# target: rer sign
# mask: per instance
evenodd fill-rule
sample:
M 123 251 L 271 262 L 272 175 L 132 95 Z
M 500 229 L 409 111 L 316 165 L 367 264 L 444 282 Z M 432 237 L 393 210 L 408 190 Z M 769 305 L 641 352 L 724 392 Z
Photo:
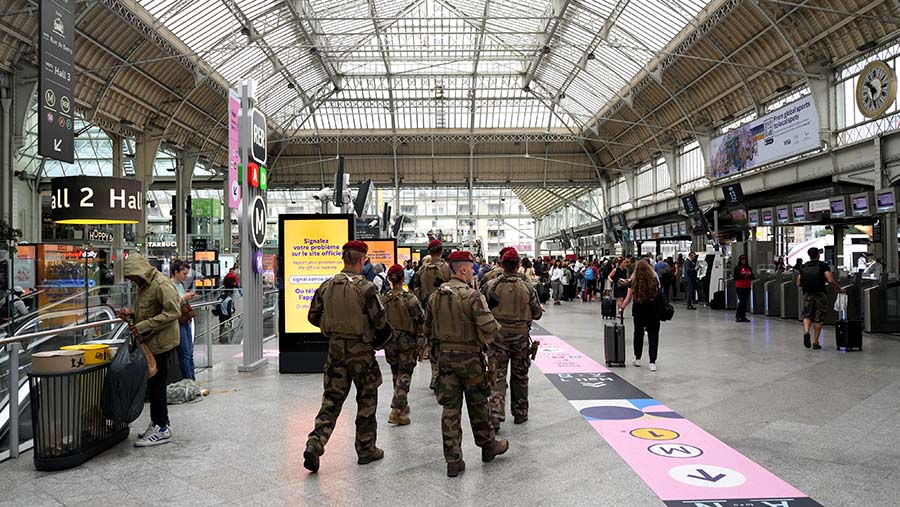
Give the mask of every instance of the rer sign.
M 251 132 L 252 139 L 250 154 L 252 159 L 260 165 L 264 166 L 267 162 L 267 127 L 265 117 L 259 110 L 254 109 Z

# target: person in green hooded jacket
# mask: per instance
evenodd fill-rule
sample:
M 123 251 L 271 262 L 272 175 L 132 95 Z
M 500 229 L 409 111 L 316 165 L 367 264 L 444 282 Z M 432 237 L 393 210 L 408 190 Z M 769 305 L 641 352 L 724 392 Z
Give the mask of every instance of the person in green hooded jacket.
M 154 376 L 148 379 L 147 385 L 150 403 L 151 421 L 146 430 L 138 435 L 140 439 L 134 443 L 136 447 L 146 447 L 169 443 L 172 437 L 169 423 L 166 399 L 166 381 L 171 355 L 176 354 L 180 339 L 178 319 L 181 313 L 179 304 L 180 298 L 172 280 L 156 269 L 141 254 L 133 253 L 124 261 L 123 276 L 138 288 L 133 311 L 126 309 L 120 310 L 119 315 L 131 322 L 132 333 L 138 336 L 141 342 L 146 344 L 155 359 L 158 371 Z

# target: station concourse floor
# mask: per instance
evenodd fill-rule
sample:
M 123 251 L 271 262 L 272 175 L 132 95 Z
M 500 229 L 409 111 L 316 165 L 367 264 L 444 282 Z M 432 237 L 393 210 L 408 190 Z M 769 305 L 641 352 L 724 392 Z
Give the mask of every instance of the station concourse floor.
M 302 452 L 322 396 L 321 375 L 279 375 L 275 357 L 261 372 L 237 374 L 235 358 L 199 374 L 198 380 L 213 392 L 203 402 L 170 407 L 174 438 L 171 444 L 147 449 L 132 448 L 131 442 L 148 421 L 148 408 L 132 428 L 132 438 L 75 469 L 54 473 L 35 472 L 30 451 L 18 459 L 0 463 L 0 506 L 91 505 L 390 506 L 660 506 L 664 504 L 535 366 L 530 373 L 530 420 L 524 425 L 505 423 L 499 437 L 510 439 L 509 453 L 483 465 L 466 419 L 463 423 L 463 451 L 468 467 L 458 479 L 447 478 L 440 437 L 440 410 L 427 386 L 429 365 L 421 362 L 415 373 L 410 397 L 412 425 L 389 427 L 390 372 L 383 358 L 379 358 L 385 380 L 378 395 L 378 445 L 386 451 L 384 461 L 358 466 L 353 445 L 354 393 L 349 396 L 316 476 L 302 468 Z M 631 320 L 626 318 L 629 366 L 614 372 L 825 506 L 898 506 L 900 481 L 900 342 L 895 337 L 866 335 L 864 352 L 845 353 L 834 351 L 832 326 L 825 327 L 823 351 L 804 350 L 798 322 L 753 315 L 749 324 L 734 324 L 732 311 L 688 310 L 677 303 L 675 320 L 663 324 L 657 373 L 649 372 L 645 356 L 642 368 L 631 367 Z M 599 303 L 572 302 L 548 309 L 540 325 L 599 362 L 603 360 Z M 277 342 L 268 342 L 265 349 L 277 349 Z

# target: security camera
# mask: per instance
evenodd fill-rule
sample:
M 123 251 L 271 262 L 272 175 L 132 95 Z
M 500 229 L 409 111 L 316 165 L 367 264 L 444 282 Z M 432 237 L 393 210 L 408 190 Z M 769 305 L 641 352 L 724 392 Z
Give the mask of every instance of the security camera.
M 374 227 L 378 225 L 379 221 L 378 219 L 374 219 L 367 225 L 370 227 Z
M 325 201 L 329 200 L 333 193 L 333 189 L 326 187 L 313 194 L 314 199 L 321 201 Z

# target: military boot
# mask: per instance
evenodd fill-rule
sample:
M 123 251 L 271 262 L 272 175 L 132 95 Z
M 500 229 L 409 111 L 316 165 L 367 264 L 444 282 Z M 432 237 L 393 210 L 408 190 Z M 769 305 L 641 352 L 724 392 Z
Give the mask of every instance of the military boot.
M 359 456 L 358 461 L 358 465 L 363 465 L 368 464 L 375 461 L 383 459 L 384 455 L 384 451 L 382 449 L 375 447 L 370 453 L 364 456 Z
M 455 462 L 451 462 L 447 464 L 447 477 L 456 477 L 465 470 L 465 462 L 462 460 L 460 460 Z
M 388 421 L 389 424 L 399 425 L 399 419 L 402 415 L 400 410 L 396 409 L 392 409 L 389 416 Z
M 508 440 L 494 440 L 493 442 L 482 448 L 482 461 L 486 463 L 491 462 L 496 456 L 504 454 L 508 450 L 509 446 Z
M 303 453 L 304 459 L 304 467 L 313 473 L 317 473 L 320 465 L 320 455 L 318 451 L 315 446 L 311 445 L 307 445 L 305 452 Z

